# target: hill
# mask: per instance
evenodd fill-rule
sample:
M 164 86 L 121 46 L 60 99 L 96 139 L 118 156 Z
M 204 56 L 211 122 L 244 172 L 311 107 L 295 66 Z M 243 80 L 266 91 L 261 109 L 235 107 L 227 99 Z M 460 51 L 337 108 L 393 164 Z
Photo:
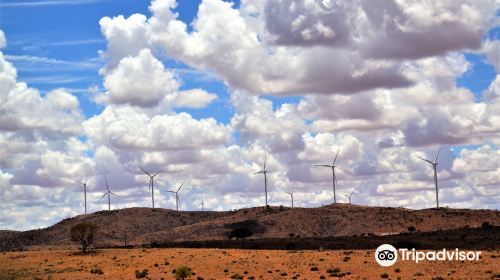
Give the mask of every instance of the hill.
M 66 219 L 48 228 L 23 232 L 7 231 L 0 231 L 0 249 L 5 250 L 28 248 L 74 246 L 69 239 L 69 232 L 71 227 L 81 222 L 90 222 L 98 224 L 100 233 L 96 246 L 113 246 L 156 244 L 172 242 L 222 240 L 226 240 L 233 237 L 251 239 L 308 238 L 352 237 L 381 236 L 406 233 L 410 230 L 417 232 L 429 232 L 480 227 L 485 223 L 495 226 L 500 226 L 500 211 L 492 210 L 453 209 L 447 208 L 415 210 L 400 208 L 376 207 L 345 204 L 335 204 L 317 208 L 261 207 L 220 212 L 208 211 L 176 211 L 164 209 L 134 208 L 98 212 Z

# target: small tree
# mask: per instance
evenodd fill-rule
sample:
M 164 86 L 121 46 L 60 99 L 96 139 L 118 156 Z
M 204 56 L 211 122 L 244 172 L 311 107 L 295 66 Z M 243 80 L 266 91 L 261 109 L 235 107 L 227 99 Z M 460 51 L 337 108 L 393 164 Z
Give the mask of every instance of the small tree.
M 97 230 L 97 226 L 96 225 L 92 223 L 84 222 L 85 223 L 80 223 L 72 227 L 70 231 L 71 239 L 72 241 L 80 243 L 82 247 L 81 246 L 83 254 L 85 254 L 88 247 L 94 242 L 95 234 Z
M 183 280 L 192 275 L 192 273 L 191 268 L 190 268 L 186 266 L 181 266 L 177 268 L 175 272 L 176 279 L 181 280 L 181 279 Z

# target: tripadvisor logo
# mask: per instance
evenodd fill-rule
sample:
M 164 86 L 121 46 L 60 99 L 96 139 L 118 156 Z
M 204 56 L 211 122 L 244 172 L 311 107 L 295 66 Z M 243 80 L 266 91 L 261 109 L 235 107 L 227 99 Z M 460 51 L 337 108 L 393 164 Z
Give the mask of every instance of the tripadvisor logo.
M 398 254 L 401 261 L 412 261 L 418 264 L 421 261 L 478 261 L 480 258 L 481 251 L 463 251 L 458 249 L 452 250 L 443 249 L 438 251 L 423 251 L 412 249 L 400 248 L 399 251 L 393 246 L 389 244 L 382 244 L 376 250 L 375 255 L 375 259 L 378 264 L 385 267 L 392 266 L 398 259 Z
M 375 257 L 377 263 L 382 266 L 387 267 L 393 265 L 397 260 L 398 256 L 397 251 L 395 247 L 389 244 L 384 244 L 379 246 L 376 250 Z

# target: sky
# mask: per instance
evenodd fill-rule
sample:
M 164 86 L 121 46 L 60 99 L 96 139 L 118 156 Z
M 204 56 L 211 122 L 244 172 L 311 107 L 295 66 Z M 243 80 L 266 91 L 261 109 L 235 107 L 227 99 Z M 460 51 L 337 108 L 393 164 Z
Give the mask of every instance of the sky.
M 436 207 L 432 165 L 418 158 L 434 159 L 440 149 L 438 169 L 440 206 L 453 208 L 498 209 L 500 204 L 500 4 L 494 0 L 425 1 L 421 0 L 362 1 L 308 0 L 246 1 L 236 2 L 217 0 L 187 1 L 163 0 L 144 1 L 130 0 L 7 0 L 0 2 L 0 229 L 23 230 L 46 227 L 84 211 L 82 182 L 87 182 L 89 213 L 107 209 L 104 177 L 115 194 L 111 199 L 111 208 L 151 207 L 148 178 L 140 168 L 159 174 L 155 179 L 155 207 L 175 209 L 175 196 L 167 192 L 183 183 L 180 210 L 201 210 L 202 197 L 206 209 L 218 211 L 265 205 L 264 177 L 258 174 L 267 158 L 269 205 L 290 205 L 288 191 L 293 190 L 295 207 L 318 207 L 333 202 L 331 169 L 313 166 L 317 164 L 331 164 L 336 153 L 337 202 L 348 203 L 346 195 L 352 193 L 352 204 L 420 209 Z

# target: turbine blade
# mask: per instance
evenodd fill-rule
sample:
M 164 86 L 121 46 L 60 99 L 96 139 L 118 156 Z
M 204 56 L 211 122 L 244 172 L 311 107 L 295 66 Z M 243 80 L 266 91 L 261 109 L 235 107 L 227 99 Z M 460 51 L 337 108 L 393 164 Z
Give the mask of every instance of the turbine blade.
M 441 150 L 441 148 L 439 148 L 436 158 L 435 157 L 434 163 L 437 163 L 438 158 Z
M 329 167 L 330 168 L 334 166 L 323 164 L 318 164 L 313 166 L 322 167 Z
M 115 196 L 120 196 L 110 191 L 109 193 Z
M 178 193 L 183 186 L 185 182 L 183 182 L 178 189 L 177 191 Z
M 252 175 L 256 174 L 265 173 L 263 171 L 259 171 L 251 174 L 254 174 Z
M 171 190 L 165 191 L 162 190 L 163 192 L 176 193 L 175 191 L 169 191 Z
M 107 190 L 109 191 L 109 189 L 106 176 L 105 177 L 105 182 Z
M 340 147 L 339 147 L 335 157 L 332 165 L 335 165 L 335 163 L 337 159 L 340 149 Z
M 417 158 L 418 158 L 429 163 L 433 164 L 434 163 L 428 160 L 417 156 Z
M 102 198 L 104 198 L 107 194 L 107 192 L 103 194 L 103 195 L 98 201 L 102 200 Z
M 146 171 L 146 170 L 141 167 L 140 168 L 143 172 L 149 176 L 151 176 L 150 173 Z
M 154 177 L 160 173 L 161 172 L 157 172 L 151 177 L 155 178 Z
M 266 170 L 266 163 L 267 157 L 267 153 L 265 153 L 265 157 L 264 162 L 263 170 Z

